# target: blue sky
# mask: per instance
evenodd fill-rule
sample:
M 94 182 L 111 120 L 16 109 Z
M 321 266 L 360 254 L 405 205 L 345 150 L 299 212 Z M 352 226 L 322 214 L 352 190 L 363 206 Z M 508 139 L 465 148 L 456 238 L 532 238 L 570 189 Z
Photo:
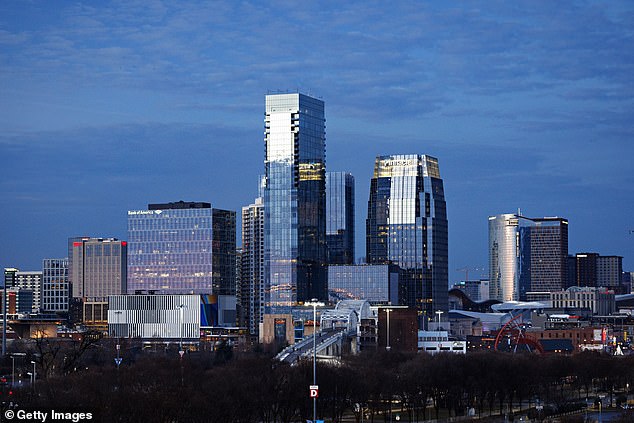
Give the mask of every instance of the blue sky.
M 362 256 L 369 184 L 376 154 L 428 154 L 438 157 L 445 188 L 449 218 L 451 283 L 465 275 L 455 270 L 469 265 L 473 277 L 487 272 L 488 216 L 521 210 L 526 216 L 562 216 L 570 219 L 570 252 L 590 251 L 624 256 L 624 268 L 634 271 L 634 99 L 634 4 L 630 2 L 527 1 L 523 2 L 384 2 L 362 1 L 171 2 L 151 1 L 91 2 L 5 1 L 0 3 L 0 203 L 0 265 L 39 270 L 43 258 L 66 256 L 66 237 L 82 235 L 126 237 L 126 210 L 145 208 L 148 202 L 209 201 L 217 207 L 237 210 L 252 202 L 257 193 L 257 175 L 263 172 L 263 96 L 270 90 L 297 90 L 322 98 L 326 102 L 328 170 L 352 172 L 356 178 L 357 254 Z

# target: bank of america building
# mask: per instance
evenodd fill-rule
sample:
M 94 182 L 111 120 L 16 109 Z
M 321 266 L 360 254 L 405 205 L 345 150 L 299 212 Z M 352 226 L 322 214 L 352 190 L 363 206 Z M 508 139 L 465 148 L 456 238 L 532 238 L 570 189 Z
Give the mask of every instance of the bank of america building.
M 204 294 L 235 295 L 235 267 L 236 219 L 235 212 L 212 208 L 209 202 L 182 202 L 149 205 L 147 210 L 133 210 L 128 212 L 128 293 L 183 294 Z

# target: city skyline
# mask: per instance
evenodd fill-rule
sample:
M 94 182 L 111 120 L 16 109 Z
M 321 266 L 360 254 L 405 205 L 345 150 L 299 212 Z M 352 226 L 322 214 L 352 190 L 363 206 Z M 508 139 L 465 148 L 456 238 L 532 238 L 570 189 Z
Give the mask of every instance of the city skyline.
M 449 227 L 450 285 L 466 274 L 455 269 L 469 267 L 472 278 L 487 274 L 487 216 L 517 211 L 533 216 L 559 216 L 569 220 L 569 253 L 584 252 L 623 256 L 623 270 L 634 270 L 634 219 L 629 212 L 634 203 L 634 181 L 631 170 L 634 73 L 632 5 L 622 1 L 599 5 L 583 2 L 548 4 L 511 4 L 465 3 L 449 6 L 436 2 L 421 6 L 398 3 L 388 9 L 362 3 L 289 6 L 274 3 L 261 8 L 255 3 L 212 5 L 188 3 L 175 7 L 158 2 L 140 5 L 111 3 L 95 7 L 63 2 L 59 4 L 0 4 L 1 116 L 0 152 L 5 160 L 0 181 L 3 214 L 0 264 L 29 271 L 41 269 L 43 259 L 65 257 L 67 238 L 80 234 L 126 240 L 126 211 L 140 209 L 152 201 L 209 201 L 223 209 L 238 211 L 257 197 L 257 176 L 262 173 L 262 96 L 278 88 L 300 90 L 326 101 L 327 171 L 351 172 L 356 179 L 356 228 L 363 228 L 374 156 L 393 154 L 428 154 L 442 161 Z M 365 230 L 356 230 L 356 257 L 365 256 Z

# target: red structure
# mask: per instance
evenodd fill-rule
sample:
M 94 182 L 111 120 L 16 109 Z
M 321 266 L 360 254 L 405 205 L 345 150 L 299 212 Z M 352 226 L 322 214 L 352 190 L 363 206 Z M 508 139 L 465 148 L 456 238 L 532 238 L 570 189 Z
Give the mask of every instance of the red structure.
M 519 346 L 522 351 L 537 352 L 543 355 L 544 351 L 540 343 L 536 340 L 526 335 L 525 329 L 520 322 L 521 314 L 518 314 L 503 326 L 498 333 L 495 340 L 494 349 L 496 350 L 500 350 L 500 344 L 506 339 L 511 352 L 517 352 Z

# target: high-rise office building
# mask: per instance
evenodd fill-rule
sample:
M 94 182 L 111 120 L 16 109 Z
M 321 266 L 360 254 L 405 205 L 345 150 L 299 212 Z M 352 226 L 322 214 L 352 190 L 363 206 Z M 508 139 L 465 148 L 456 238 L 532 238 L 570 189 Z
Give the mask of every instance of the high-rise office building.
M 630 292 L 622 284 L 622 256 L 602 256 L 597 253 L 586 252 L 567 257 L 569 270 L 574 270 L 574 275 L 568 275 L 570 286 L 589 287 L 601 287 L 614 290 L 618 294 Z
M 381 264 L 390 263 L 397 264 L 403 270 L 399 292 L 399 303 L 415 308 L 418 312 L 421 327 L 434 317 L 436 311 L 448 311 L 448 227 L 443 185 L 437 159 L 426 155 L 393 155 L 376 157 L 374 175 L 371 181 L 366 228 L 366 251 L 368 264 Z
M 264 195 L 265 217 L 265 292 L 267 313 L 280 313 L 289 312 L 293 306 L 314 298 L 327 302 L 326 231 L 325 160 L 325 129 L 324 102 L 300 93 L 267 95 L 265 101 L 265 184 Z
M 520 297 L 520 224 L 518 216 L 514 214 L 502 214 L 489 217 L 489 282 L 490 298 L 501 301 L 518 301 Z
M 557 217 L 529 218 L 523 217 L 531 222 L 530 227 L 530 291 L 535 292 L 550 292 L 559 291 L 565 288 L 567 283 L 568 235 L 568 220 Z
M 13 287 L 17 288 L 21 291 L 30 291 L 32 294 L 32 303 L 30 313 L 36 314 L 40 312 L 41 302 L 42 278 L 42 271 L 17 271 L 13 283 Z
M 242 208 L 242 250 L 240 292 L 241 324 L 245 325 L 252 336 L 259 336 L 259 327 L 263 320 L 265 300 L 264 243 L 264 206 L 261 198 L 257 198 L 253 204 Z
M 68 274 L 68 258 L 60 259 L 43 259 L 43 266 L 42 290 L 41 305 L 42 312 L 67 313 L 69 309 L 69 300 L 70 296 Z
M 573 275 L 568 275 L 570 281 L 569 286 L 588 287 L 597 287 L 597 259 L 599 255 L 598 253 L 578 253 L 573 256 L 568 256 L 569 270 L 575 271 Z
M 511 301 L 536 299 L 540 294 L 547 298 L 549 292 L 560 291 L 568 285 L 568 269 L 570 265 L 568 259 L 568 221 L 559 217 L 532 218 L 516 214 L 504 214 L 489 217 L 489 262 L 490 298 L 502 301 Z
M 355 204 L 354 197 L 355 193 L 354 186 L 354 178 L 351 173 L 341 172 L 326 172 L 326 237 L 328 264 L 354 264 L 354 248 L 355 232 L 354 221 L 355 217 L 354 210 Z
M 72 294 L 73 298 L 82 299 L 83 302 L 99 302 L 106 301 L 108 296 L 121 294 L 126 292 L 126 273 L 127 243 L 113 238 L 85 238 L 80 241 L 74 241 L 72 252 L 72 267 L 69 271 L 73 279 Z
M 210 203 L 181 201 L 167 204 L 148 204 L 148 210 L 128 210 L 128 293 L 149 292 L 164 294 L 203 294 L 236 295 L 236 276 L 235 261 L 236 247 L 235 212 L 212 208 Z
M 597 261 L 597 286 L 615 290 L 615 292 L 621 294 L 628 293 L 622 286 L 622 256 L 598 256 Z

